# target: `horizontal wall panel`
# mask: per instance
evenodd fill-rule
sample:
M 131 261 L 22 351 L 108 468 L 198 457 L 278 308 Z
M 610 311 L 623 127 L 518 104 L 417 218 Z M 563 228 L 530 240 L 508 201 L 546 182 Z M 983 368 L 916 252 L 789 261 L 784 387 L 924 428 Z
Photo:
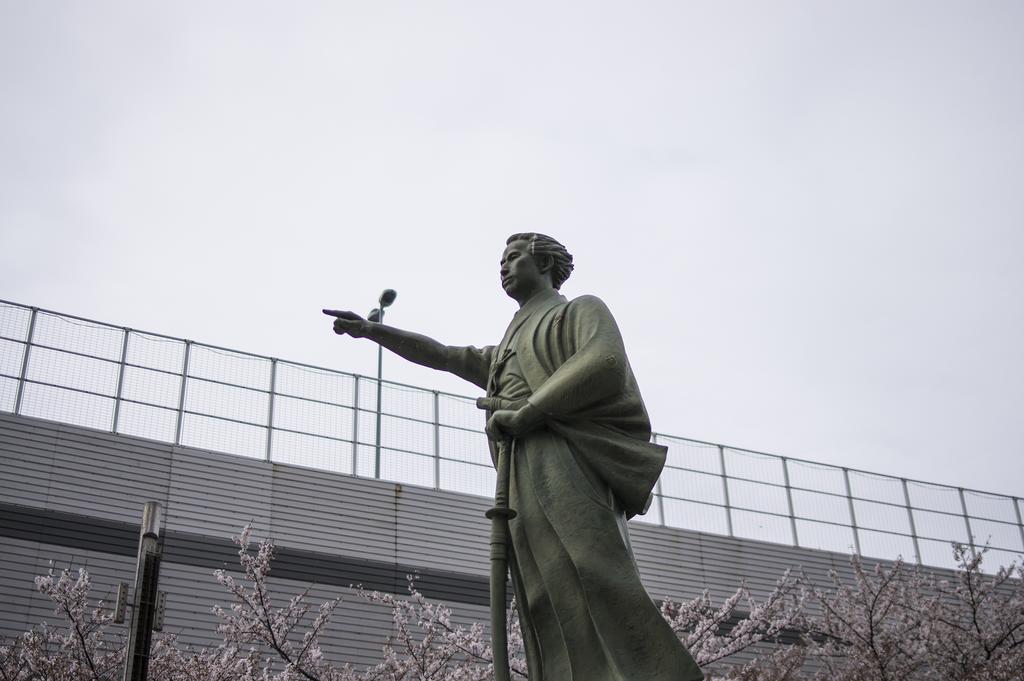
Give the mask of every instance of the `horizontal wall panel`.
M 47 508 L 75 513 L 87 513 L 96 517 L 136 522 L 144 502 L 152 500 L 162 501 L 166 496 L 171 463 L 168 448 L 141 439 L 105 434 L 94 437 L 83 437 L 81 432 L 63 427 L 57 438 L 49 484 L 50 491 Z
M 26 630 L 32 624 L 37 622 L 29 619 L 30 606 L 35 594 L 33 581 L 36 575 L 42 574 L 37 563 L 40 551 L 39 542 L 11 537 L 0 536 L 0 555 L 3 565 L 0 575 L 0 618 L 0 636 L 8 637 Z
M 278 465 L 273 465 L 272 530 L 274 538 L 297 548 L 322 551 L 328 546 L 331 552 L 359 555 L 382 560 L 394 561 L 395 504 L 393 484 L 376 481 L 366 481 L 339 475 L 328 475 L 308 469 Z
M 213 604 L 229 605 L 230 597 L 212 576 L 215 568 L 236 569 L 238 556 L 230 538 L 252 522 L 254 542 L 272 536 L 277 548 L 271 583 L 277 604 L 311 584 L 311 603 L 341 595 L 345 599 L 323 641 L 327 657 L 362 667 L 376 663 L 393 626 L 388 609 L 367 603 L 353 594 L 350 584 L 405 595 L 410 574 L 423 594 L 451 605 L 457 622 L 487 621 L 490 523 L 482 514 L 492 503 L 488 497 L 432 489 L 432 468 L 415 472 L 423 486 L 376 480 L 256 458 L 241 457 L 0 413 L 0 494 L 0 634 L 13 635 L 44 619 L 54 620 L 48 601 L 35 592 L 31 579 L 54 565 L 87 566 L 97 585 L 94 595 L 111 597 L 119 580 L 133 578 L 140 515 L 144 501 L 158 500 L 164 507 L 161 589 L 168 592 L 166 630 L 178 634 L 183 643 L 204 647 L 217 639 Z M 849 555 L 761 541 L 766 532 L 734 508 L 734 529 L 752 538 L 725 537 L 724 517 L 698 522 L 693 501 L 664 499 L 666 516 L 714 526 L 721 534 L 630 522 L 631 541 L 645 586 L 654 600 L 687 601 L 708 590 L 716 602 L 731 595 L 744 582 L 758 601 L 769 593 L 787 569 L 799 570 L 824 583 L 830 570 L 850 576 Z M 866 553 L 883 551 L 881 534 L 865 529 L 859 534 Z M 359 469 L 373 465 L 373 447 L 361 447 Z M 996 535 L 1003 526 L 992 523 L 974 528 L 975 534 Z M 762 460 L 735 452 L 729 464 Z M 788 518 L 770 531 L 789 536 Z M 809 520 L 798 526 L 798 536 L 812 529 Z M 921 552 L 936 552 L 941 548 L 927 543 Z M 719 452 L 711 449 L 709 468 Z
M 29 427 L 17 419 L 0 415 L 0 450 L 2 457 L 4 474 L 0 478 L 0 499 L 24 505 L 45 508 L 48 496 L 57 433 L 52 430 L 45 432 Z
M 485 499 L 448 492 L 406 487 L 399 496 L 397 555 L 400 562 L 441 569 L 451 569 L 457 565 L 459 571 L 489 574 L 489 560 L 490 522 L 483 515 L 493 504 Z
M 270 503 L 272 484 L 272 468 L 265 463 L 213 452 L 202 452 L 180 447 L 174 447 L 165 520 L 167 529 L 214 536 L 236 535 L 244 525 L 251 524 L 259 534 L 266 534 L 270 527 Z
M 437 568 L 388 560 L 375 560 L 358 553 L 342 554 L 306 550 L 277 544 L 275 548 L 274 574 L 279 577 L 307 582 L 347 587 L 360 585 L 367 589 L 391 592 L 403 592 L 410 574 L 420 580 L 421 590 L 428 597 L 480 605 L 487 603 L 487 580 L 481 575 L 452 571 L 453 563 Z M 0 536 L 13 539 L 63 547 L 67 551 L 83 550 L 132 557 L 137 553 L 139 530 L 137 524 L 98 519 L 94 517 L 0 503 Z M 238 546 L 233 538 L 196 535 L 172 530 L 161 532 L 162 555 L 166 561 L 214 570 L 233 567 L 238 561 Z M 249 544 L 253 551 L 262 537 L 256 534 Z

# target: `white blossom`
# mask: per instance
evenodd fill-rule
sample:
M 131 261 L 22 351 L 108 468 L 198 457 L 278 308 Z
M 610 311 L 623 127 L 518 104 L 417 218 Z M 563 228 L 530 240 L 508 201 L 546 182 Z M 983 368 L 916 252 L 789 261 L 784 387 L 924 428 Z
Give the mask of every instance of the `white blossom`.
M 710 678 L 738 681 L 796 681 L 814 679 L 842 681 L 1021 681 L 1024 666 L 1024 575 L 1020 566 L 1011 566 L 987 577 L 978 569 L 983 556 L 960 546 L 954 548 L 960 568 L 948 579 L 900 563 L 867 569 L 859 558 L 852 558 L 853 580 L 844 580 L 835 572 L 825 587 L 785 573 L 769 595 L 757 601 L 743 584 L 724 602 L 715 604 L 707 592 L 686 603 L 663 602 L 660 610 Z M 492 681 L 492 645 L 484 624 L 458 625 L 449 606 L 424 598 L 410 576 L 408 597 L 356 588 L 353 596 L 390 609 L 393 633 L 382 644 L 381 662 L 362 671 L 331 661 L 322 651 L 320 640 L 328 630 L 341 598 L 329 599 L 315 606 L 309 602 L 309 590 L 275 599 L 268 580 L 275 550 L 269 539 L 252 548 L 249 526 L 237 536 L 240 576 L 219 569 L 214 575 L 231 599 L 230 605 L 214 605 L 221 644 L 196 650 L 182 646 L 173 634 L 155 637 L 151 652 L 149 678 L 155 681 Z M 125 637 L 113 629 L 110 608 L 101 601 L 89 606 L 90 576 L 84 569 L 36 577 L 36 589 L 50 598 L 61 621 L 57 626 L 44 622 L 0 646 L 0 681 L 119 681 L 124 662 Z M 508 611 L 508 653 L 514 679 L 528 679 L 522 635 L 514 606 Z M 780 634 L 793 638 L 795 632 L 804 632 L 801 645 L 780 643 Z M 812 672 L 805 669 L 805 659 L 814 660 Z M 742 652 L 747 662 L 736 662 Z
M 890 566 L 877 565 L 869 571 L 856 556 L 852 560 L 854 580 L 846 583 L 833 571 L 829 589 L 813 586 L 804 579 L 807 597 L 820 613 L 807 617 L 808 654 L 822 666 L 816 678 L 840 681 L 1019 681 L 1024 678 L 1024 569 L 1015 564 L 1002 568 L 994 575 L 987 576 L 979 569 L 985 553 L 984 549 L 975 555 L 966 546 L 954 545 L 953 550 L 959 567 L 950 580 L 917 567 L 910 568 L 899 560 Z

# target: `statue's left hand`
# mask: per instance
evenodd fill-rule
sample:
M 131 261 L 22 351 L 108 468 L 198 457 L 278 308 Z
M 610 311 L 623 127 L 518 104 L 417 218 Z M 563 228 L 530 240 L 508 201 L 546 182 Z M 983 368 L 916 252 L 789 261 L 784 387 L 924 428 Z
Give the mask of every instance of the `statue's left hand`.
M 491 440 L 500 441 L 521 436 L 539 426 L 544 421 L 544 413 L 528 403 L 517 410 L 504 409 L 495 411 L 491 416 L 486 426 L 487 435 Z

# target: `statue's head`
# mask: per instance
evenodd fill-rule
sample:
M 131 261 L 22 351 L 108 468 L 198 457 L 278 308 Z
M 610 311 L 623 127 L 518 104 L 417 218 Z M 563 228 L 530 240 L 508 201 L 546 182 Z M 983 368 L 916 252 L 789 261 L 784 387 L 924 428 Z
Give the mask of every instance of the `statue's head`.
M 557 290 L 573 271 L 572 256 L 564 246 L 549 236 L 537 233 L 520 233 L 509 236 L 501 262 L 502 285 L 508 295 L 522 303 L 542 286 L 549 285 Z

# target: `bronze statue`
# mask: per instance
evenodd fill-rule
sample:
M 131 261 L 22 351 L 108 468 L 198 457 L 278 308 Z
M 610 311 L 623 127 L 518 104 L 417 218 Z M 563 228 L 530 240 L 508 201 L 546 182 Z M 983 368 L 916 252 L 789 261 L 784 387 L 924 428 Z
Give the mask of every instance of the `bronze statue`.
M 595 296 L 582 296 L 569 301 L 557 291 L 573 269 L 572 256 L 556 240 L 537 233 L 511 235 L 500 261 L 501 286 L 520 306 L 499 344 L 482 348 L 447 346 L 424 336 L 367 321 L 352 312 L 329 310 L 336 333 L 369 338 L 412 362 L 452 373 L 487 391 L 480 403 L 490 410 L 486 428 L 496 466 L 504 448 L 510 460 L 508 502 L 517 515 L 508 522 L 511 539 L 510 573 L 520 615 L 530 676 L 533 681 L 695 681 L 704 677 L 690 654 L 678 640 L 641 584 L 628 537 L 626 518 L 644 512 L 667 455 L 665 448 L 650 443 L 650 422 L 627 359 L 619 330 L 607 307 Z

